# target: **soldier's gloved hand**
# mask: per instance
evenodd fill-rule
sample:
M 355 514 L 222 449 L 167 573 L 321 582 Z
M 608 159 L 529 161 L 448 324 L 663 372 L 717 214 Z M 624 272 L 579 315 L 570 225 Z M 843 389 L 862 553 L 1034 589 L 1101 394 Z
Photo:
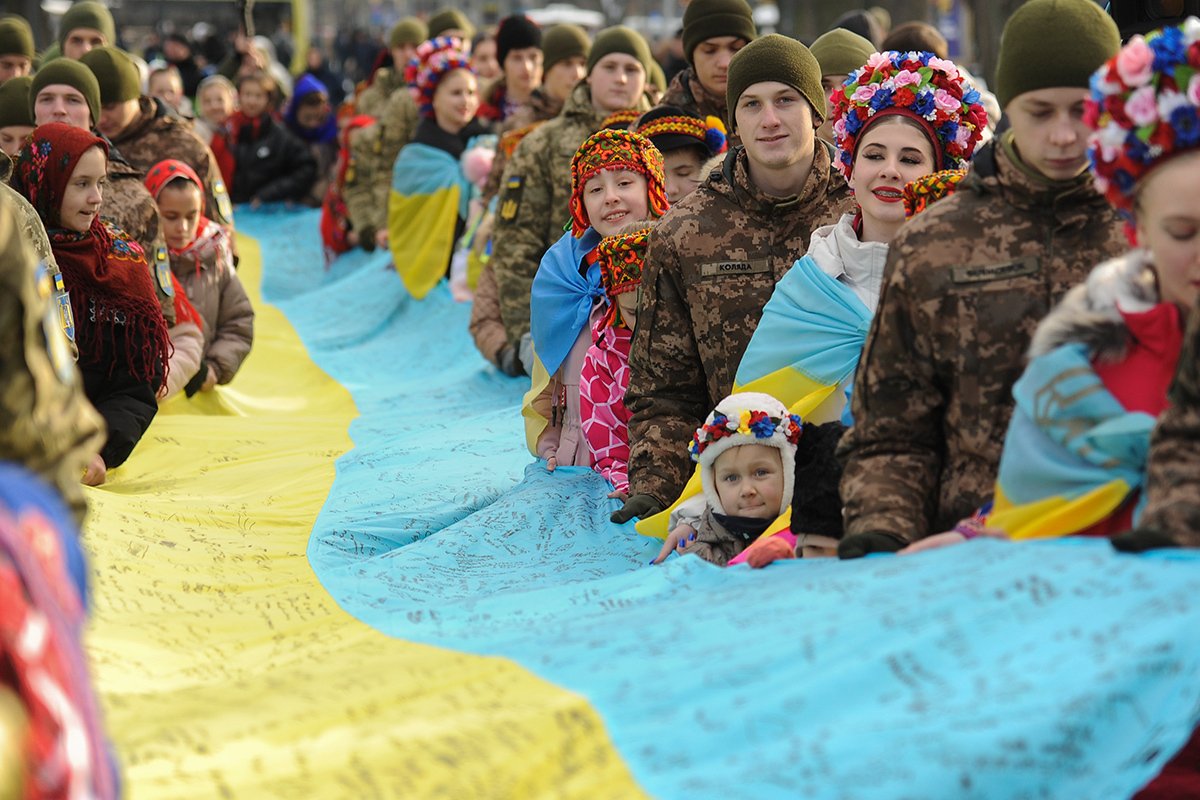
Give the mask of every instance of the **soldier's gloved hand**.
M 202 360 L 199 368 L 195 375 L 191 378 L 184 388 L 186 396 L 190 398 L 202 389 L 208 376 L 209 366 L 206 360 Z
M 634 518 L 643 519 L 661 511 L 664 506 L 654 497 L 647 494 L 637 494 L 630 497 L 625 503 L 623 507 L 612 514 L 610 520 L 615 523 L 622 524 Z
M 838 548 L 838 557 L 842 560 L 860 558 L 872 553 L 893 553 L 899 551 L 905 546 L 903 542 L 888 534 L 873 532 L 858 534 L 847 537 L 840 542 Z
M 1111 539 L 1113 547 L 1119 552 L 1134 553 L 1140 553 L 1156 549 L 1177 548 L 1181 546 L 1168 535 L 1153 529 L 1135 529 L 1135 530 L 1122 534 Z
M 526 374 L 517 352 L 516 348 L 511 345 L 505 345 L 497 355 L 497 365 L 501 372 L 510 377 L 515 377 Z
M 360 229 L 358 235 L 359 243 L 363 250 L 370 253 L 376 251 L 376 243 L 375 238 L 376 230 L 371 227 L 365 227 Z
M 520 361 L 526 374 L 532 374 L 534 362 L 534 355 L 531 334 L 526 331 L 521 338 L 518 347 L 518 353 Z

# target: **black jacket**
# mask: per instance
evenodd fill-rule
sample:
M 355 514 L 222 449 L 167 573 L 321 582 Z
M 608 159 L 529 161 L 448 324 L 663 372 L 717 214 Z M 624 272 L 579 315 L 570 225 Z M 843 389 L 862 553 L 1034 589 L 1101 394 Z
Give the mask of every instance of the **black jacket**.
M 93 363 L 86 363 L 81 359 L 79 366 L 84 382 L 84 390 L 88 399 L 104 419 L 107 429 L 107 440 L 100 453 L 107 468 L 117 467 L 124 463 L 149 426 L 158 411 L 156 392 L 163 376 L 159 375 L 151 382 L 140 381 L 131 374 L 123 353 L 141 351 L 137 345 L 126 348 L 123 341 L 128 332 L 122 329 L 115 331 L 104 344 L 99 358 Z
M 234 142 L 230 148 L 235 160 L 235 172 L 231 196 L 234 203 L 244 203 L 257 199 L 263 202 L 288 201 L 302 201 L 316 180 L 317 168 L 314 158 L 306 145 L 287 130 L 285 126 L 268 115 L 264 115 L 251 123 L 244 124 L 234 132 Z

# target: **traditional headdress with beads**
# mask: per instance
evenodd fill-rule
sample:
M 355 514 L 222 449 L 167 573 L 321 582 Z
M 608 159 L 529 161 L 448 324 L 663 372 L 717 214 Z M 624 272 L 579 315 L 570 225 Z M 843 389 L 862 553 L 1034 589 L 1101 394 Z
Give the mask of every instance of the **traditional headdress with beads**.
M 573 236 L 580 237 L 591 225 L 583 200 L 583 189 L 588 180 L 605 170 L 630 170 L 642 174 L 647 180 L 648 212 L 658 218 L 668 210 L 669 204 L 665 193 L 662 156 L 649 140 L 638 134 L 625 130 L 603 129 L 590 136 L 580 147 L 571 161 L 572 191 L 570 204 Z

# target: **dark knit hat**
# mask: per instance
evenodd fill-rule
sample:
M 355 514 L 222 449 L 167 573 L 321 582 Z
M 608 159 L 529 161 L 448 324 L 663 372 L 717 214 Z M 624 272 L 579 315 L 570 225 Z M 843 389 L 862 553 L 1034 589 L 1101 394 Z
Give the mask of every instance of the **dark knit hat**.
M 91 122 L 93 126 L 98 123 L 101 102 L 99 85 L 93 72 L 81 62 L 65 58 L 57 58 L 41 67 L 34 76 L 30 94 L 30 113 L 36 119 L 36 99 L 40 91 L 50 85 L 67 85 L 79 91 L 86 100 L 92 116 Z
M 100 100 L 102 105 L 125 102 L 139 98 L 141 95 L 139 71 L 131 56 L 118 48 L 109 46 L 92 49 L 78 60 L 89 68 L 96 77 L 100 92 Z
M 414 17 L 406 17 L 395 24 L 389 34 L 388 45 L 390 49 L 398 48 L 408 45 L 416 47 L 428 38 L 428 30 L 424 22 Z
M 462 31 L 465 39 L 469 40 L 475 33 L 475 28 L 463 12 L 456 9 L 446 9 L 439 12 L 430 18 L 428 24 L 428 39 L 436 38 L 449 30 L 456 29 Z
M 24 18 L 14 15 L 10 15 L 0 18 L 0 55 L 19 55 L 27 57 L 32 61 L 35 55 L 35 49 L 32 31 L 30 25 Z
M 731 133 L 736 129 L 735 111 L 738 99 L 750 85 L 762 82 L 780 82 L 795 88 L 810 104 L 815 119 L 823 122 L 825 114 L 825 96 L 821 83 L 821 67 L 809 49 L 798 41 L 779 34 L 770 34 L 754 41 L 735 54 L 729 63 L 727 85 L 727 106 Z
M 586 32 L 578 26 L 568 23 L 563 23 L 552 26 L 545 31 L 542 38 L 543 64 L 544 68 L 547 72 L 554 64 L 572 57 L 580 56 L 587 60 L 591 46 L 591 42 Z
M 1091 75 L 1121 47 L 1119 31 L 1114 21 L 1092 0 L 1030 0 L 1013 14 L 1005 25 L 1001 39 L 995 85 L 997 98 L 1002 108 L 1018 95 L 1041 89 L 1067 87 L 1089 88 Z
M 711 38 L 734 36 L 750 41 L 758 37 L 751 7 L 745 0 L 693 0 L 684 11 L 682 30 L 682 41 L 685 58 L 691 64 L 693 52 L 700 43 Z
M 820 66 L 822 75 L 848 75 L 866 64 L 868 58 L 875 52 L 875 48 L 869 40 L 847 29 L 839 28 L 827 32 L 816 39 L 810 49 Z
M 526 16 L 520 14 L 516 14 L 505 18 L 500 22 L 495 38 L 497 49 L 497 59 L 502 69 L 507 56 L 511 51 L 528 48 L 540 48 L 542 44 L 542 30 Z
M 105 37 L 108 43 L 113 45 L 116 41 L 115 26 L 110 10 L 102 4 L 93 0 L 82 0 L 69 8 L 63 15 L 60 22 L 58 42 L 61 48 L 64 44 L 70 32 L 78 28 L 89 28 L 99 30 Z
M 602 30 L 593 41 L 587 64 L 587 73 L 590 75 L 597 62 L 609 54 L 622 53 L 637 59 L 645 67 L 647 79 L 649 79 L 653 58 L 646 40 L 637 32 L 625 26 L 618 25 Z
M 30 75 L 10 79 L 0 86 L 0 128 L 12 126 L 35 126 L 31 108 L 30 95 L 33 80 Z

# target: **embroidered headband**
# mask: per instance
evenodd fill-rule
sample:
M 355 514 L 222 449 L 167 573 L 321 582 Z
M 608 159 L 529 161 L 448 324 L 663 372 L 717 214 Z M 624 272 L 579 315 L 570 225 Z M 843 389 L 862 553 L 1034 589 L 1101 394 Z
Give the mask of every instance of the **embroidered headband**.
M 626 130 L 602 129 L 591 136 L 581 145 L 571 162 L 572 190 L 570 205 L 573 235 L 578 238 L 591 226 L 583 200 L 583 190 L 588 180 L 604 170 L 631 170 L 644 176 L 647 180 L 648 210 L 653 217 L 659 217 L 667 211 L 669 204 L 665 192 L 662 155 L 646 137 Z
M 695 432 L 689 450 L 693 461 L 698 461 L 706 449 L 716 442 L 735 435 L 748 436 L 752 435 L 757 439 L 770 439 L 776 435 L 777 430 L 782 432 L 787 442 L 796 446 L 800 439 L 802 428 L 802 420 L 798 415 L 790 414 L 783 418 L 769 416 L 767 412 L 759 410 L 743 410 L 736 420 L 719 413 L 715 414 Z

